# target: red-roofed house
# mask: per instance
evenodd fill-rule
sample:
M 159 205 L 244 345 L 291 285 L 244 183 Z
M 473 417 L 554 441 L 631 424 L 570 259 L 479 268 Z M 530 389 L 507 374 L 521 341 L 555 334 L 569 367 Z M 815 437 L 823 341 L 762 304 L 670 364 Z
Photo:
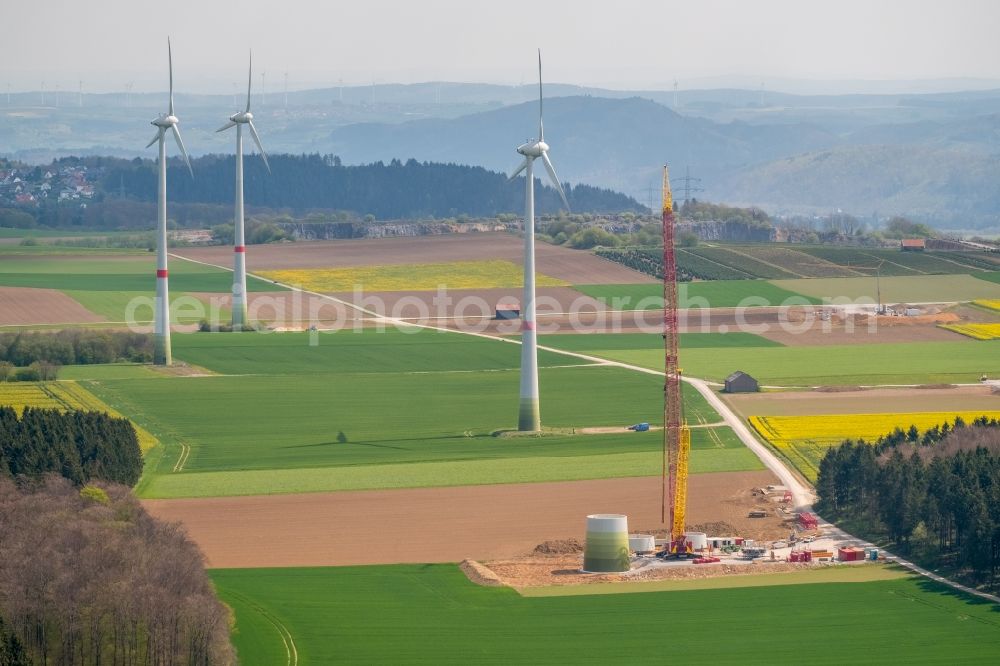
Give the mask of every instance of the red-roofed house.
M 926 243 L 925 239 L 901 239 L 901 251 L 924 251 L 926 247 Z

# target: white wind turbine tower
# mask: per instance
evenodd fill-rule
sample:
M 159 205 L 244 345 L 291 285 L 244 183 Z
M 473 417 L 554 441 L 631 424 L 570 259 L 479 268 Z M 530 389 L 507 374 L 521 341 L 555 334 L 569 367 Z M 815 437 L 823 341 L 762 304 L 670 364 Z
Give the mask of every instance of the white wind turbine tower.
M 229 121 L 217 131 L 222 132 L 232 127 L 236 126 L 236 183 L 234 224 L 235 228 L 234 259 L 234 280 L 232 290 L 232 325 L 235 330 L 247 326 L 246 266 L 245 255 L 243 173 L 243 144 L 242 133 L 243 125 L 247 126 L 270 174 L 270 169 L 267 157 L 253 123 L 253 115 L 250 111 L 252 75 L 252 53 L 251 51 L 246 107 L 244 111 L 231 115 Z
M 552 163 L 547 154 L 549 147 L 544 141 L 541 57 L 539 48 L 538 60 L 539 70 L 539 127 L 537 140 L 531 140 L 517 147 L 517 152 L 524 156 L 524 161 L 508 176 L 511 181 L 524 170 L 526 178 L 526 203 L 524 233 L 524 289 L 521 307 L 522 335 L 520 387 L 520 401 L 518 427 L 519 431 L 537 431 L 541 429 L 539 402 L 535 297 L 534 207 L 534 187 L 533 164 L 535 159 L 541 159 L 554 187 L 555 187 L 568 211 L 569 205 Z
M 154 365 L 171 365 L 172 361 L 170 338 L 166 221 L 166 162 L 165 137 L 168 129 L 173 135 L 193 179 L 193 171 L 177 125 L 180 121 L 174 114 L 172 71 L 172 53 L 168 37 L 169 89 L 169 109 L 167 114 L 162 114 L 150 123 L 158 128 L 157 135 L 147 144 L 147 148 L 158 142 L 158 206 L 156 296 L 154 304 Z

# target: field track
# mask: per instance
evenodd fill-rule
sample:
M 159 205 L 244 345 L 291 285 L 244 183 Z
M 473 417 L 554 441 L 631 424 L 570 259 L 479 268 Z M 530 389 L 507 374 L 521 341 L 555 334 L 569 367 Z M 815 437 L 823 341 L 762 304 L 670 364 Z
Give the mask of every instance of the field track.
M 618 512 L 628 515 L 632 531 L 660 527 L 660 477 L 633 478 L 569 482 L 264 496 L 144 501 L 144 505 L 156 518 L 181 522 L 207 558 L 209 568 L 316 566 L 460 561 L 465 558 L 494 559 L 524 554 L 548 539 L 583 538 L 587 513 Z M 724 520 L 741 529 L 748 527 L 745 508 L 726 499 L 735 492 L 775 482 L 775 477 L 767 471 L 701 474 L 690 476 L 688 523 Z

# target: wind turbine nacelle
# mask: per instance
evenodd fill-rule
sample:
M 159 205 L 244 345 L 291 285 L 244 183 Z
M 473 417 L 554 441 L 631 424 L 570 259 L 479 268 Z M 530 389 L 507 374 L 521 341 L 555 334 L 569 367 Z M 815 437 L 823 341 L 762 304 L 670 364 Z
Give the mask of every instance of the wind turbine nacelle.
M 523 144 L 516 149 L 518 153 L 531 158 L 538 158 L 548 151 L 549 146 L 543 141 L 532 142 Z
M 237 123 L 241 123 L 246 124 L 253 120 L 254 116 L 250 111 L 236 113 L 230 116 L 230 121 Z
M 176 116 L 170 115 L 162 115 L 151 122 L 152 125 L 166 129 L 178 124 L 179 120 Z

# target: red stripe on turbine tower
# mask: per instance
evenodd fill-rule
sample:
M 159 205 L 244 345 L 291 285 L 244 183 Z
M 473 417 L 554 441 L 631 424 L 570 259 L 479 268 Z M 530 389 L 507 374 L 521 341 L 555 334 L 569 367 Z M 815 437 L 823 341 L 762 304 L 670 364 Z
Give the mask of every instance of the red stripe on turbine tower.
M 245 246 L 241 245 L 238 245 L 234 247 L 234 252 L 241 253 L 245 253 Z
M 535 322 L 531 321 L 522 321 L 522 329 L 532 331 L 536 329 Z
M 160 269 L 156 271 L 156 277 L 159 278 L 167 278 L 168 276 L 168 270 L 162 269 Z

